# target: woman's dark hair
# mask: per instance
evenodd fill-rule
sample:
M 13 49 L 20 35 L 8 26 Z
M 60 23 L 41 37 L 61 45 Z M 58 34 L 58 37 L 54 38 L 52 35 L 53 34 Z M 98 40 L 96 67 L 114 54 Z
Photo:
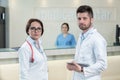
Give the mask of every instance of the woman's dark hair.
M 37 22 L 41 25 L 42 31 L 41 35 L 43 35 L 44 29 L 42 21 L 41 21 L 38 19 L 32 19 L 34 18 L 30 19 L 29 20 L 27 23 L 26 27 L 26 31 L 27 35 L 29 35 L 28 31 L 30 27 L 32 22 Z
M 61 25 L 61 29 L 63 25 L 66 25 L 67 27 L 67 31 L 69 31 L 69 27 L 68 23 L 64 23 Z
M 81 13 L 88 12 L 89 15 L 92 19 L 93 17 L 93 11 L 91 7 L 87 5 L 83 5 L 79 7 L 78 8 L 76 12 L 76 14 Z

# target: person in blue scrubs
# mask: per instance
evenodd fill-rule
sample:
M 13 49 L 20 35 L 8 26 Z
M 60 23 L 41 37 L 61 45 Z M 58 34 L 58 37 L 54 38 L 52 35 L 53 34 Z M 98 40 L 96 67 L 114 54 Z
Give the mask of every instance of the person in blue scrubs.
M 93 27 L 93 22 L 94 20 L 93 15 L 93 11 L 91 7 L 87 5 L 83 5 L 79 7 L 76 12 L 78 24 L 80 29 L 82 30 L 82 32 L 79 37 L 78 40 L 76 47 L 76 51 L 75 56 L 73 61 L 71 61 L 71 64 L 67 64 L 67 66 L 68 70 L 69 70 L 74 72 L 73 76 L 73 80 L 101 80 L 101 74 L 107 67 L 107 43 L 103 36 Z
M 58 36 L 56 40 L 56 45 L 58 48 L 62 48 L 75 47 L 76 45 L 76 41 L 73 34 L 68 33 L 69 29 L 69 27 L 68 23 L 63 23 L 61 26 L 61 31 L 62 33 L 58 35 Z

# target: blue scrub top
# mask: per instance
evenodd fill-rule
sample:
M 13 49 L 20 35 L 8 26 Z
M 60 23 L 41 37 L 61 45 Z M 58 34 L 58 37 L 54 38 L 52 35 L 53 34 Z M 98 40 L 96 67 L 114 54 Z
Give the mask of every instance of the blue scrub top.
M 72 34 L 68 33 L 69 34 L 65 37 L 64 38 L 63 34 L 58 35 L 56 42 L 56 46 L 59 48 L 63 48 L 74 47 L 76 46 L 76 42 L 74 36 Z

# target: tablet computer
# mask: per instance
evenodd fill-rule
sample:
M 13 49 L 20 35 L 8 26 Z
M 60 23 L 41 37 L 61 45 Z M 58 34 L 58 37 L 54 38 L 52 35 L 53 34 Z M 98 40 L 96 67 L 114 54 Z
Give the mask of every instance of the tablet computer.
M 83 67 L 88 67 L 90 65 L 86 64 L 78 63 L 77 64 Z M 75 64 L 71 62 L 67 62 L 67 64 L 72 65 L 73 65 Z

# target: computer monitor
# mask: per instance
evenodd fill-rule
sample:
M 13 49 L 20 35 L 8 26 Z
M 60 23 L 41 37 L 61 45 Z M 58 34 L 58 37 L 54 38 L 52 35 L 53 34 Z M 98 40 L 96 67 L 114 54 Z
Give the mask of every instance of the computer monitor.
M 116 26 L 116 31 L 115 38 L 116 42 L 113 44 L 116 46 L 120 46 L 120 28 L 118 24 Z

